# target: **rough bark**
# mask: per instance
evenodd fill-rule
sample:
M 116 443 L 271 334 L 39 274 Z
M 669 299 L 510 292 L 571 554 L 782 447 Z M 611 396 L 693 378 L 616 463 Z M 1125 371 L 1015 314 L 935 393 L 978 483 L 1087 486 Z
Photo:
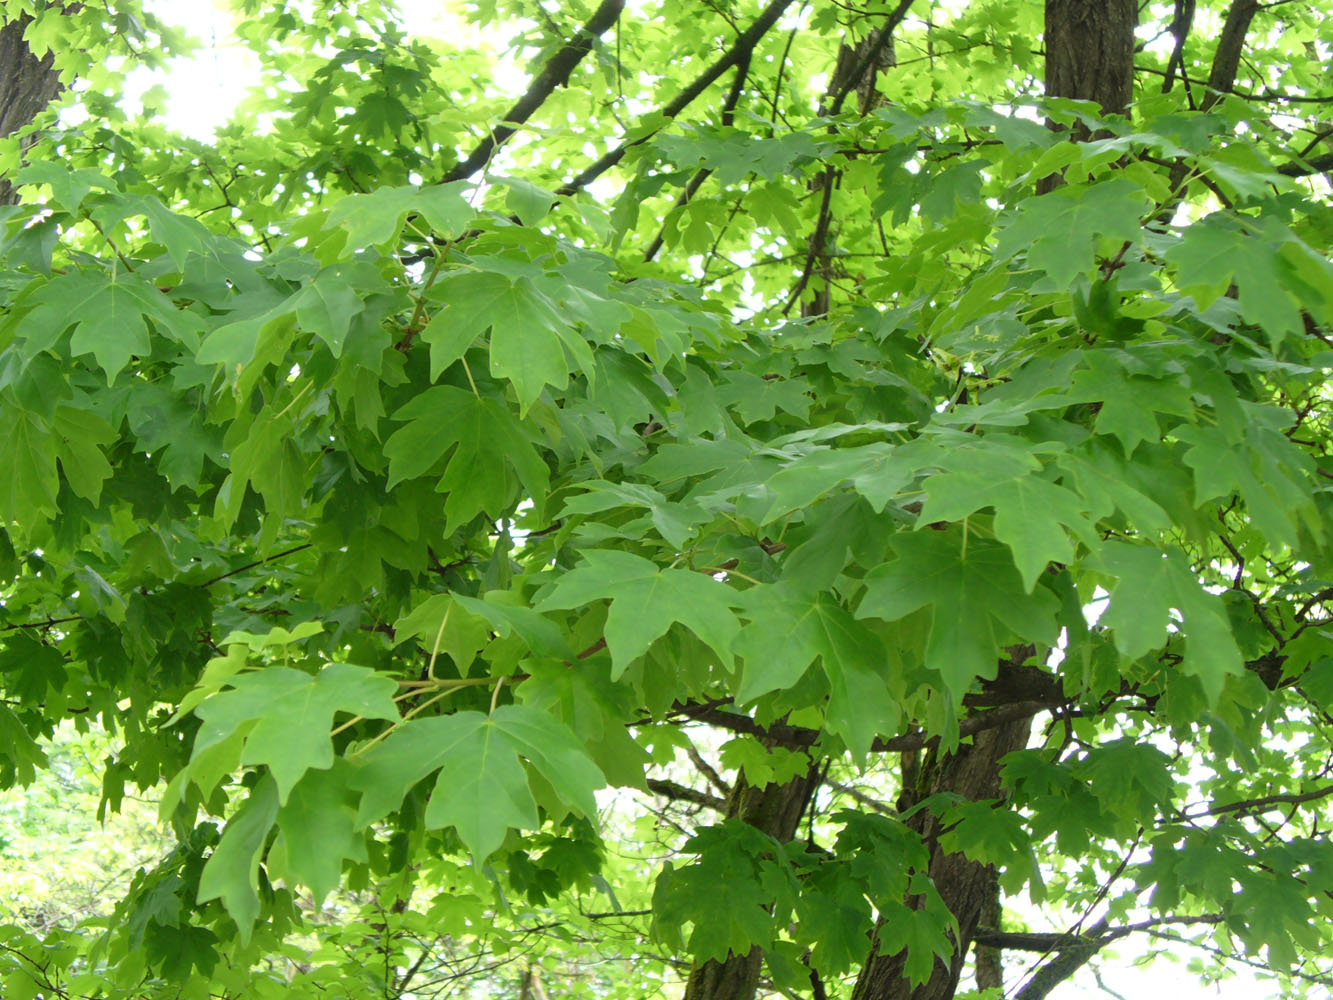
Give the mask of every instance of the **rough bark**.
M 817 768 L 813 764 L 804 774 L 784 784 L 771 784 L 758 789 L 739 777 L 728 802 L 727 817 L 740 819 L 780 841 L 786 842 L 792 839 L 818 780 Z M 755 995 L 762 966 L 762 950 L 756 946 L 744 955 L 731 955 L 723 962 L 712 960 L 694 967 L 687 984 L 683 1000 L 751 1000 Z
M 1136 0 L 1047 0 L 1045 7 L 1045 91 L 1047 96 L 1093 101 L 1106 113 L 1124 113 L 1133 98 L 1134 31 L 1138 20 Z M 1070 140 L 1081 142 L 1100 137 L 1080 121 L 1070 129 Z M 1061 175 L 1053 175 L 1040 179 L 1037 188 L 1039 194 L 1047 193 L 1064 182 Z
M 42 59 L 36 58 L 22 38 L 31 18 L 25 15 L 0 27 L 0 136 L 10 136 L 30 123 L 54 98 L 62 89 L 58 73 L 54 67 L 54 55 L 48 52 Z M 9 177 L 0 177 L 0 204 L 15 204 L 19 200 Z
M 974 946 L 974 958 L 977 989 L 998 988 L 1003 987 L 1003 968 L 1002 953 L 999 948 L 984 945 L 977 941 Z M 1002 924 L 1002 909 L 998 878 L 998 873 L 993 873 L 987 891 L 987 895 L 979 914 L 979 926 L 998 927 Z
M 930 980 L 914 988 L 905 975 L 905 952 L 892 941 L 877 938 L 870 958 L 863 967 L 852 995 L 854 1000 L 947 1000 L 954 995 L 968 950 L 983 913 L 992 898 L 995 874 L 992 867 L 967 860 L 962 854 L 947 854 L 934 848 L 929 872 L 938 892 L 957 920 L 959 929 L 952 960 L 947 966 L 937 960 Z M 997 799 L 1001 794 L 999 762 L 1006 754 L 1025 747 L 1031 728 L 1030 716 L 978 734 L 970 746 L 964 746 L 934 765 L 934 777 L 921 792 L 922 796 L 949 790 L 972 800 Z M 934 844 L 939 832 L 937 820 L 923 811 L 914 820 L 927 844 Z
M 1259 0 L 1236 0 L 1230 8 L 1220 36 L 1208 80 L 1208 92 L 1203 99 L 1200 109 L 1207 111 L 1233 88 L 1243 52 L 1245 39 L 1252 21 L 1260 8 Z
M 1137 22 L 1136 0 L 1047 0 L 1045 7 L 1045 91 L 1048 96 L 1094 101 L 1107 113 L 1124 113 L 1132 100 L 1134 33 Z M 1081 126 L 1076 128 L 1074 138 L 1080 141 L 1088 139 L 1088 130 Z

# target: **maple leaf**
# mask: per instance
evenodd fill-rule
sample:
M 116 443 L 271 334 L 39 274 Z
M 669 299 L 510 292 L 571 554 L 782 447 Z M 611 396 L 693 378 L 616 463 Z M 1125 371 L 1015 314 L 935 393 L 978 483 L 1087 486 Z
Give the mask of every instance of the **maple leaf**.
M 702 573 L 678 569 L 662 569 L 650 561 L 627 552 L 597 549 L 585 551 L 583 564 L 563 574 L 537 606 L 542 611 L 575 608 L 603 598 L 612 601 L 603 633 L 612 657 L 613 679 L 619 677 L 633 660 L 648 650 L 654 640 L 665 634 L 673 623 L 682 623 L 729 664 L 732 658 L 731 643 L 741 626 L 730 608 L 738 603 L 732 589 Z
M 928 530 L 898 533 L 890 544 L 899 557 L 872 570 L 866 577 L 866 591 L 856 612 L 858 618 L 875 617 L 894 622 L 924 607 L 931 610 L 931 623 L 925 651 L 925 666 L 938 672 L 956 703 L 976 678 L 990 679 L 996 676 L 1000 646 L 1014 638 L 1053 646 L 1060 631 L 1055 617 L 1059 602 L 1043 587 L 1028 593 L 1005 545 L 966 536 L 962 529 Z
M 266 775 L 250 792 L 245 804 L 230 818 L 219 842 L 203 867 L 200 877 L 197 898 L 200 903 L 219 898 L 239 929 L 241 941 L 247 941 L 259 912 L 259 900 L 257 892 L 259 860 L 268 834 L 275 822 L 279 807 L 279 796 L 275 782 Z
M 428 388 L 394 413 L 394 418 L 405 423 L 384 444 L 384 453 L 389 459 L 389 486 L 423 474 L 447 454 L 450 458 L 435 488 L 446 495 L 445 514 L 451 525 L 460 526 L 482 512 L 496 519 L 517 497 L 517 490 L 506 471 L 506 466 L 516 474 L 528 497 L 540 504 L 548 491 L 549 472 L 522 425 L 499 403 L 447 385 Z
M 238 763 L 266 765 L 273 776 L 281 803 L 285 803 L 294 785 L 308 769 L 329 768 L 335 759 L 330 734 L 333 717 L 340 712 L 376 719 L 398 719 L 398 713 L 393 698 L 398 689 L 396 682 L 369 669 L 344 663 L 330 663 L 314 675 L 288 667 L 272 666 L 261 671 L 233 676 L 227 681 L 231 688 L 209 697 L 193 710 L 203 722 L 195 739 L 192 761 L 239 733 L 245 742 Z
M 431 370 L 433 378 L 464 354 L 478 336 L 490 329 L 490 372 L 497 378 L 512 382 L 522 413 L 526 412 L 547 384 L 559 389 L 565 385 L 570 371 L 565 349 L 591 366 L 591 355 L 586 342 L 564 315 L 556 301 L 538 286 L 530 276 L 481 271 L 469 271 L 455 274 L 440 282 L 434 294 L 452 303 L 436 313 L 420 335 L 431 347 Z
M 1216 703 L 1227 675 L 1243 671 L 1243 661 L 1221 600 L 1203 589 L 1185 556 L 1174 548 L 1164 551 L 1151 546 L 1108 541 L 1097 556 L 1098 563 L 1119 582 L 1111 589 L 1110 604 L 1099 623 L 1111 628 L 1117 648 L 1128 658 L 1136 658 L 1165 644 L 1169 630 L 1183 632 L 1187 640 L 1183 670 L 1198 676 L 1211 702 Z
M 1215 214 L 1186 228 L 1179 241 L 1164 256 L 1176 269 L 1176 280 L 1182 290 L 1192 295 L 1203 309 L 1236 282 L 1242 316 L 1265 331 L 1276 346 L 1284 337 L 1302 330 L 1299 308 L 1286 289 L 1291 284 L 1289 267 L 1262 235 L 1248 231 L 1236 220 Z
M 462 193 L 464 185 L 458 182 L 445 185 L 380 187 L 368 193 L 350 195 L 341 199 L 329 212 L 324 223 L 325 228 L 340 228 L 346 232 L 348 249 L 386 245 L 399 235 L 409 214 L 420 213 L 436 234 L 449 238 L 457 236 L 476 214 Z
M 292 789 L 287 801 L 279 810 L 276 818 L 279 834 L 270 853 L 269 864 L 276 871 L 283 871 L 311 889 L 316 903 L 320 902 L 339 884 L 344 860 L 365 860 L 365 836 L 356 830 L 356 798 L 348 784 L 351 767 L 340 757 L 333 768 L 307 771 Z
M 519 704 L 499 707 L 490 716 L 468 711 L 401 724 L 386 740 L 365 755 L 351 784 L 363 793 L 357 823 L 362 828 L 395 808 L 414 784 L 434 771 L 439 771 L 424 817 L 428 828 L 454 827 L 467 848 L 480 860 L 497 850 L 508 829 L 531 829 L 539 825 L 537 806 L 522 762 L 526 760 L 542 775 L 565 804 L 589 817 L 597 815 L 593 792 L 606 781 L 567 727 L 543 712 Z
M 1096 544 L 1096 536 L 1081 497 L 1070 490 L 1019 468 L 1009 467 L 1004 471 L 983 468 L 962 470 L 929 477 L 923 483 L 928 498 L 918 519 L 925 524 L 943 521 L 961 521 L 983 507 L 994 507 L 994 535 L 1009 546 L 1026 588 L 1030 592 L 1051 562 L 1068 563 L 1074 558 L 1074 548 L 1065 529 L 1077 533 L 1086 543 Z
M 1013 221 L 999 233 L 996 254 L 1002 260 L 1026 249 L 1028 265 L 1045 271 L 1059 287 L 1067 288 L 1078 274 L 1091 274 L 1094 269 L 1094 237 L 1100 236 L 1121 241 L 1137 242 L 1142 236 L 1141 219 L 1152 207 L 1140 186 L 1121 176 L 1097 183 L 1065 185 L 1046 195 L 1022 202 Z
M 192 322 L 152 285 L 136 275 L 91 269 L 76 269 L 54 277 L 25 300 L 34 307 L 19 320 L 16 332 L 24 341 L 24 350 L 31 355 L 54 347 L 64 332 L 72 327 L 68 350 L 74 355 L 92 354 L 110 384 L 133 356 L 146 356 L 151 352 L 150 333 L 157 329 L 192 348 L 198 345 Z
M 789 583 L 753 588 L 739 595 L 744 615 L 752 620 L 737 635 L 732 647 L 745 665 L 736 701 L 746 703 L 770 691 L 791 688 L 818 658 L 832 690 L 827 712 L 831 730 L 839 735 L 857 757 L 866 754 L 876 734 L 895 731 L 902 715 L 883 672 L 888 656 L 882 640 L 827 595 L 812 595 Z

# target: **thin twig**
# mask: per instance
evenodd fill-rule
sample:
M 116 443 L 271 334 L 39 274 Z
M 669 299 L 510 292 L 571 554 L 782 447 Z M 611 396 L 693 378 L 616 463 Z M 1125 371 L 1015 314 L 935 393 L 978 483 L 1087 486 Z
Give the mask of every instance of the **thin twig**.
M 526 92 L 503 117 L 503 123 L 494 127 L 469 156 L 443 176 L 442 183 L 465 180 L 490 161 L 495 150 L 517 131 L 541 106 L 557 88 L 566 85 L 573 70 L 591 49 L 593 41 L 618 21 L 624 6 L 624 0 L 604 0 L 592 16 L 579 30 L 575 37 L 553 55 L 533 81 Z

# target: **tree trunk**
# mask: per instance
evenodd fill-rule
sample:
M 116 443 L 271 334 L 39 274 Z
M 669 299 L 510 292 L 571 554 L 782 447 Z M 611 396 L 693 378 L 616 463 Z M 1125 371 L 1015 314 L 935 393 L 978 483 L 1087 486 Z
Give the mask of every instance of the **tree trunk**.
M 1047 0 L 1045 7 L 1046 95 L 1094 101 L 1107 113 L 1125 113 L 1133 96 L 1133 56 L 1137 9 L 1135 0 Z M 854 988 L 853 1000 L 950 1000 L 956 992 L 964 961 L 983 913 L 994 906 L 995 872 L 988 866 L 970 862 L 959 854 L 945 855 L 933 845 L 935 820 L 925 817 L 922 832 L 933 850 L 930 872 L 934 884 L 958 922 L 958 934 L 952 959 L 947 966 L 938 960 L 929 980 L 916 988 L 904 976 L 904 956 L 894 942 L 878 940 Z M 1025 747 L 1031 726 L 1030 717 L 978 735 L 971 747 L 964 747 L 941 763 L 929 791 L 952 791 L 974 800 L 999 797 L 999 761 L 1008 753 Z M 1000 968 L 998 952 L 984 956 L 988 966 L 982 975 L 989 982 Z M 1093 136 L 1081 125 L 1072 131 L 1071 139 L 1082 142 Z M 1051 190 L 1059 178 L 1044 178 L 1038 190 Z
M 974 949 L 974 957 L 976 984 L 978 989 L 1003 988 L 1003 966 L 1002 953 L 999 948 L 983 946 L 977 942 Z M 992 873 L 985 900 L 979 914 L 979 926 L 997 928 L 1002 924 L 1002 907 L 997 873 Z
M 0 28 L 0 137 L 10 136 L 28 124 L 49 105 L 62 88 L 54 63 L 54 55 L 49 52 L 41 59 L 35 57 L 22 37 L 32 18 L 24 15 Z M 19 200 L 10 178 L 0 176 L 0 204 L 15 204 Z
M 937 820 L 925 812 L 918 813 L 913 823 L 932 849 L 930 877 L 960 926 L 953 957 L 949 965 L 937 961 L 929 981 L 915 988 L 905 976 L 905 952 L 892 941 L 877 939 L 870 958 L 864 965 L 852 995 L 853 1000 L 947 1000 L 955 994 L 964 961 L 983 912 L 992 898 L 995 875 L 994 868 L 967 860 L 962 854 L 945 854 L 934 845 L 939 832 Z M 1000 797 L 999 761 L 1007 754 L 1026 746 L 1031 727 L 1030 716 L 978 734 L 970 746 L 964 746 L 935 765 L 935 774 L 922 796 L 949 790 L 974 801 Z
M 1133 98 L 1134 31 L 1138 21 L 1136 0 L 1047 0 L 1045 7 L 1045 91 L 1047 96 L 1093 101 L 1106 113 L 1124 113 Z M 1077 143 L 1103 137 L 1078 121 L 1069 137 Z M 1063 183 L 1062 175 L 1055 174 L 1038 180 L 1038 194 L 1047 193 Z
M 759 788 L 750 785 L 739 776 L 728 802 L 727 817 L 741 820 L 782 842 L 791 840 L 818 781 L 817 768 L 813 763 L 805 774 L 781 785 L 775 783 Z M 722 962 L 711 960 L 692 969 L 683 1000 L 751 1000 L 755 995 L 762 966 L 762 949 L 754 947 L 745 955 L 730 955 Z
M 1124 113 L 1132 100 L 1134 33 L 1137 22 L 1136 0 L 1047 0 L 1045 8 L 1045 89 L 1047 96 L 1095 101 L 1106 113 Z M 1089 138 L 1088 129 L 1078 126 L 1073 137 L 1079 142 Z

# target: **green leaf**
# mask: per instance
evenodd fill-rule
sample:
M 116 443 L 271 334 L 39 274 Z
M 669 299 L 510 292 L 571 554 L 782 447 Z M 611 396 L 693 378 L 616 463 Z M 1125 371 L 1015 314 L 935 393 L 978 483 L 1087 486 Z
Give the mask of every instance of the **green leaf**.
M 284 308 L 293 311 L 300 326 L 325 342 L 335 358 L 340 357 L 353 320 L 366 307 L 356 290 L 340 272 L 337 266 L 325 269 L 309 281 L 286 304 Z
M 732 647 L 745 664 L 736 700 L 743 705 L 769 692 L 793 687 L 817 657 L 828 679 L 832 694 L 827 711 L 831 731 L 839 735 L 857 757 L 865 755 L 877 734 L 895 731 L 900 721 L 900 709 L 892 697 L 884 669 L 888 656 L 883 641 L 825 594 L 811 595 L 787 583 L 753 588 L 738 596 L 748 623 L 738 634 Z
M 567 498 L 564 502 L 564 512 L 575 514 L 592 514 L 624 506 L 646 509 L 657 532 L 676 549 L 684 548 L 696 525 L 708 521 L 709 515 L 700 509 L 669 501 L 659 492 L 651 487 L 635 483 L 614 483 L 601 481 L 578 484 L 588 493 Z
M 266 510 L 276 522 L 286 515 L 299 509 L 304 496 L 307 468 L 300 449 L 292 435 L 293 425 L 287 412 L 271 408 L 264 411 L 251 426 L 245 438 L 234 447 L 230 457 L 230 475 L 218 493 L 215 514 L 229 526 L 239 514 L 247 486 L 252 486 L 264 499 Z
M 274 779 L 265 775 L 251 790 L 246 802 L 230 819 L 221 839 L 206 863 L 200 876 L 197 897 L 200 903 L 219 898 L 237 926 L 243 943 L 248 940 L 259 912 L 258 883 L 258 866 L 267 836 L 274 824 L 279 811 L 279 795 Z
M 174 265 L 183 272 L 185 263 L 190 254 L 204 254 L 214 238 L 207 228 L 196 220 L 170 211 L 156 197 L 144 197 L 141 203 L 149 224 L 153 239 L 164 246 Z
M 1303 329 L 1297 305 L 1286 292 L 1289 281 L 1285 264 L 1272 245 L 1259 234 L 1246 231 L 1237 220 L 1217 213 L 1185 228 L 1180 240 L 1166 253 L 1166 259 L 1176 267 L 1176 280 L 1183 291 L 1192 295 L 1201 309 L 1206 308 L 1235 281 L 1239 288 L 1239 300 L 1244 318 L 1262 328 L 1276 345 L 1287 335 L 1299 333 Z
M 228 679 L 231 689 L 209 697 L 194 710 L 202 722 L 195 741 L 191 760 L 240 731 L 246 735 L 240 763 L 266 765 L 274 779 L 279 801 L 285 804 L 294 785 L 308 769 L 324 769 L 333 765 L 334 755 L 330 733 L 334 716 L 340 713 L 380 719 L 396 720 L 399 716 L 393 698 L 398 689 L 396 682 L 367 668 L 344 663 L 330 663 L 314 675 L 287 667 L 274 666 Z
M 344 859 L 365 861 L 365 836 L 356 831 L 356 797 L 348 785 L 351 768 L 339 759 L 332 769 L 307 771 L 292 789 L 287 801 L 278 811 L 276 820 L 279 832 L 270 855 L 270 865 L 289 874 L 295 880 L 309 887 L 317 906 L 339 884 Z
M 9 524 L 23 524 L 32 520 L 36 514 L 55 514 L 58 477 L 56 469 L 57 441 L 46 427 L 21 407 L 7 400 L 0 407 L 0 443 L 7 458 L 6 474 L 0 477 L 0 514 Z
M 449 459 L 435 488 L 446 495 L 444 512 L 452 528 L 457 528 L 482 512 L 495 519 L 524 495 L 540 507 L 548 490 L 549 472 L 521 424 L 496 401 L 448 386 L 433 386 L 393 413 L 393 418 L 405 424 L 385 442 L 384 453 L 389 459 L 389 487 L 425 473 L 448 453 Z
M 502 637 L 508 637 L 513 632 L 537 655 L 563 660 L 572 659 L 573 653 L 560 630 L 555 624 L 533 609 L 510 602 L 513 595 L 503 591 L 490 591 L 481 600 L 461 595 L 453 595 L 455 602 L 471 613 L 484 620 Z
M 296 625 L 290 630 L 282 626 L 276 626 L 261 635 L 241 630 L 230 632 L 222 639 L 221 644 L 225 646 L 235 643 L 243 643 L 252 651 L 257 652 L 269 648 L 287 646 L 322 633 L 325 628 L 320 622 L 306 621 Z
M 1079 274 L 1092 275 L 1094 268 L 1093 251 L 1096 237 L 1135 243 L 1142 237 L 1141 220 L 1152 208 L 1141 187 L 1122 176 L 1097 183 L 1064 185 L 1048 194 L 1021 202 L 1013 219 L 999 234 L 996 253 L 1002 261 L 1026 249 L 1028 265 L 1046 272 L 1057 287 L 1067 288 Z
M 460 605 L 453 595 L 437 594 L 428 598 L 411 611 L 399 618 L 393 625 L 396 643 L 415 637 L 420 639 L 423 649 L 432 653 L 437 649 L 448 654 L 462 677 L 467 676 L 470 666 L 489 640 L 489 623 Z
M 731 662 L 731 645 L 740 625 L 730 608 L 739 603 L 730 588 L 705 574 L 677 569 L 661 569 L 652 562 L 626 552 L 610 550 L 588 550 L 580 566 L 561 575 L 555 585 L 537 605 L 540 611 L 576 608 L 604 598 L 611 601 L 604 634 L 612 658 L 614 680 L 676 622 L 682 624 L 716 652 L 725 665 Z
M 394 809 L 413 785 L 434 771 L 440 770 L 424 817 L 428 828 L 454 826 L 465 846 L 480 860 L 490 856 L 500 845 L 508 829 L 534 829 L 539 823 L 537 808 L 522 761 L 527 760 L 547 782 L 565 804 L 588 817 L 596 816 L 595 790 L 605 783 L 602 775 L 567 728 L 544 713 L 520 705 L 500 706 L 490 717 L 471 711 L 404 723 L 364 757 L 352 785 L 362 792 L 357 827 L 363 827 Z
M 102 450 L 117 440 L 118 434 L 102 417 L 92 411 L 63 406 L 56 410 L 52 423 L 61 468 L 73 491 L 95 504 L 99 502 L 103 483 L 112 476 L 112 469 Z
M 20 320 L 16 330 L 30 356 L 54 347 L 63 333 L 73 327 L 68 348 L 73 355 L 92 354 L 105 374 L 109 385 L 134 356 L 147 356 L 151 350 L 150 333 L 162 330 L 181 342 L 191 342 L 190 324 L 182 318 L 164 295 L 136 275 L 89 269 L 59 274 L 28 299 L 35 307 Z
M 877 928 L 877 938 L 880 943 L 880 953 L 889 955 L 905 953 L 904 973 L 911 983 L 919 987 L 929 980 L 937 961 L 952 962 L 954 947 L 949 935 L 952 927 L 935 910 L 910 907 L 893 901 L 880 908 L 880 924 Z
M 45 768 L 48 763 L 47 757 L 12 710 L 7 706 L 0 705 L 0 788 L 9 788 L 16 784 L 26 786 L 34 781 L 38 768 Z
M 1243 661 L 1221 600 L 1205 591 L 1180 550 L 1108 541 L 1097 558 L 1100 565 L 1119 582 L 1111 589 L 1110 604 L 1100 622 L 1111 628 L 1117 648 L 1128 658 L 1137 658 L 1166 644 L 1169 630 L 1182 632 L 1187 640 L 1183 670 L 1199 677 L 1212 703 L 1216 703 L 1227 676 L 1243 672 Z
M 49 161 L 24 163 L 17 179 L 21 185 L 48 185 L 52 191 L 51 204 L 71 213 L 77 213 L 88 193 L 95 189 L 102 191 L 115 191 L 115 184 L 96 169 L 71 169 L 63 162 Z
M 564 388 L 570 371 L 565 348 L 578 349 L 582 339 L 554 301 L 526 276 L 510 276 L 495 272 L 469 271 L 455 273 L 438 283 L 436 293 L 450 303 L 433 317 L 420 336 L 431 346 L 431 370 L 433 378 L 457 360 L 480 335 L 490 330 L 490 374 L 512 383 L 522 412 L 526 413 L 547 384 L 557 389 Z
M 1059 631 L 1055 616 L 1059 604 L 1051 593 L 1040 587 L 1029 594 L 1006 546 L 969 536 L 964 528 L 897 533 L 891 544 L 898 558 L 871 571 L 866 577 L 866 591 L 856 612 L 858 618 L 874 617 L 895 622 L 924 607 L 931 610 L 931 623 L 925 651 L 925 666 L 938 672 L 956 704 L 976 678 L 995 678 L 1002 644 L 1017 640 L 1054 645 Z
M 1010 548 L 1027 590 L 1031 591 L 1050 563 L 1069 563 L 1074 557 L 1074 548 L 1068 532 L 1076 533 L 1085 543 L 1095 544 L 1096 536 L 1087 518 L 1085 505 L 1078 495 L 1039 476 L 1011 467 L 997 478 L 994 470 L 958 471 L 926 478 L 924 488 L 928 497 L 919 518 L 922 523 L 963 520 L 985 506 L 995 509 L 994 534 Z
M 556 201 L 556 196 L 551 192 L 520 178 L 495 178 L 495 180 L 506 188 L 505 204 L 507 209 L 516 216 L 524 226 L 534 226 L 546 216 Z
M 459 235 L 476 214 L 462 193 L 466 186 L 461 183 L 452 184 L 422 188 L 414 186 L 380 187 L 366 194 L 354 194 L 341 199 L 328 213 L 325 228 L 339 227 L 346 232 L 348 246 L 354 248 L 386 246 L 398 237 L 409 213 L 421 213 L 436 234 L 450 239 Z
M 765 524 L 809 505 L 847 480 L 879 511 L 912 480 L 916 468 L 889 444 L 873 444 L 859 447 L 818 450 L 798 458 L 775 473 L 765 484 L 771 500 L 761 522 Z M 885 425 L 885 429 L 894 429 L 892 425 Z

